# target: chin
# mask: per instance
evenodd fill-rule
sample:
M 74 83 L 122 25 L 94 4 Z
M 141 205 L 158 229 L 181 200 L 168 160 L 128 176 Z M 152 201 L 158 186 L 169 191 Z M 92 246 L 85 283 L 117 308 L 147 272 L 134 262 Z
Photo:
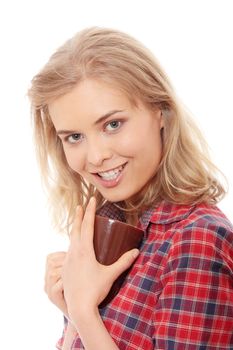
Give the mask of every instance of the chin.
M 110 202 L 115 202 L 124 201 L 126 198 L 126 196 L 122 194 L 118 193 L 117 194 L 118 190 L 115 194 L 114 191 L 110 190 L 108 191 L 100 191 L 101 195 L 105 198 L 104 199 Z
M 103 196 L 105 200 L 109 201 L 107 202 L 115 203 L 124 201 L 128 198 L 117 196 Z
M 108 194 L 101 192 L 101 194 L 104 198 L 106 200 L 113 203 L 121 202 L 130 199 L 128 198 L 132 198 L 131 197 L 130 193 L 129 195 L 117 193 L 116 194 L 110 193 L 112 194 Z

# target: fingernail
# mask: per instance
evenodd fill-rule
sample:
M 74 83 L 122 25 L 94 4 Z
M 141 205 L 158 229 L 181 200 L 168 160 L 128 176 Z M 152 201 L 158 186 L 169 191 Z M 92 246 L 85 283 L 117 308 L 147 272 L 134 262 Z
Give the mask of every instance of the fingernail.
M 133 254 L 133 258 L 135 258 L 139 255 L 139 251 L 140 250 L 136 249 L 134 250 L 132 256 Z
M 92 204 L 95 202 L 95 197 L 93 196 L 91 197 L 89 202 Z

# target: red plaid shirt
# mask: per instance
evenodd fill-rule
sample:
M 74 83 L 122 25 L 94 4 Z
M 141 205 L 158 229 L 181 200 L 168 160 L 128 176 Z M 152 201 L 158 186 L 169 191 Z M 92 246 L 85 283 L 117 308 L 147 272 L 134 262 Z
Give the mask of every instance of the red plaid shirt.
M 116 343 L 120 350 L 233 350 L 233 227 L 219 209 L 214 206 L 203 205 L 192 206 L 176 205 L 162 202 L 158 207 L 148 211 L 141 217 L 139 226 L 143 228 L 145 232 L 144 240 L 140 249 L 140 253 L 118 295 L 104 308 L 99 311 L 108 331 Z M 113 205 L 108 205 L 99 214 L 123 220 L 122 213 L 119 213 Z M 78 335 L 71 348 L 73 350 L 84 349 Z M 61 349 L 64 336 L 59 342 L 58 349 Z M 101 344 L 97 344 L 97 349 L 101 349 Z

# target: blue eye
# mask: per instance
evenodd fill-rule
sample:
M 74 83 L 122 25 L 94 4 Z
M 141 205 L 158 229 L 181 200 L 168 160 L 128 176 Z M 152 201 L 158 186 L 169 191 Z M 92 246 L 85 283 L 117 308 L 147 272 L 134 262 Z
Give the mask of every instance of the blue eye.
M 117 129 L 121 126 L 121 122 L 117 120 L 114 120 L 110 122 L 106 125 L 105 129 L 108 131 L 113 131 Z
M 82 134 L 76 133 L 68 136 L 67 135 L 66 141 L 70 143 L 78 143 L 82 138 Z

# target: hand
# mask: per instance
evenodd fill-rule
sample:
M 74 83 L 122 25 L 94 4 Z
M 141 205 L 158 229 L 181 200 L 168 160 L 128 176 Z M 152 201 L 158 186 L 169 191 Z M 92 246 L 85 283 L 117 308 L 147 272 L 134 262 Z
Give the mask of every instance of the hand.
M 138 250 L 134 249 L 126 253 L 116 262 L 109 266 L 101 265 L 96 259 L 93 244 L 94 223 L 96 206 L 95 199 L 91 198 L 84 215 L 81 207 L 77 208 L 76 216 L 71 233 L 70 246 L 66 256 L 62 271 L 62 278 L 64 290 L 64 295 L 67 305 L 69 316 L 75 322 L 79 316 L 90 311 L 96 310 L 101 302 L 107 295 L 115 279 L 132 264 L 138 254 Z
M 61 277 L 61 273 L 63 264 L 66 256 L 66 252 L 54 252 L 56 253 L 52 253 L 47 256 L 46 266 L 45 279 L 45 284 L 44 289 L 48 296 L 51 302 L 57 306 L 68 319 L 68 315 L 67 306 L 64 298 L 63 289 L 63 285 Z

